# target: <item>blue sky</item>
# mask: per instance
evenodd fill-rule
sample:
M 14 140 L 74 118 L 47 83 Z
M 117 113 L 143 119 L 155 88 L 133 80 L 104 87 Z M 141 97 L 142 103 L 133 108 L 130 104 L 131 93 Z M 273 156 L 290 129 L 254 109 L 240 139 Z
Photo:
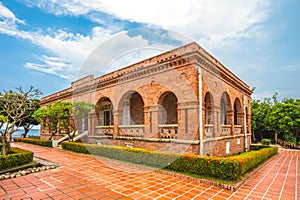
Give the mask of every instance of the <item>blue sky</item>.
M 92 1 L 78 0 L 0 0 L 0 57 L 1 61 L 0 90 L 7 90 L 20 86 L 27 88 L 31 85 L 42 90 L 45 95 L 67 88 L 71 82 L 81 76 L 82 68 L 94 50 L 114 42 L 116 37 L 121 41 L 119 48 L 139 47 L 150 46 L 157 50 L 131 54 L 130 58 L 117 64 L 131 63 L 155 54 L 162 50 L 167 50 L 190 41 L 195 41 L 251 87 L 256 87 L 253 97 L 260 99 L 278 92 L 281 98 L 285 97 L 300 98 L 300 83 L 299 79 L 300 71 L 300 27 L 298 19 L 300 18 L 300 0 L 245 0 L 241 1 L 229 0 L 219 1 L 185 0 L 161 1 L 157 0 L 147 1 L 130 0 L 124 1 L 108 0 L 96 0 Z M 162 31 L 155 35 L 151 32 L 146 32 L 147 28 L 157 28 L 169 30 L 174 34 L 166 34 Z M 99 66 L 98 71 L 105 71 L 105 66 Z

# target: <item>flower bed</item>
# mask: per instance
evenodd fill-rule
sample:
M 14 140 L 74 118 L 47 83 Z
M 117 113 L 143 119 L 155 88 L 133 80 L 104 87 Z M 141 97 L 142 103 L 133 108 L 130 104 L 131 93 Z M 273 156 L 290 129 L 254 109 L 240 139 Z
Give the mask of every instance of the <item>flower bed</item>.
M 256 167 L 261 163 L 268 159 L 277 153 L 278 149 L 277 147 L 264 148 L 259 150 L 246 152 L 238 155 L 227 157 L 199 156 L 198 155 L 166 153 L 152 151 L 144 149 L 120 147 L 100 145 L 95 145 L 70 142 L 64 142 L 62 145 L 63 149 L 69 150 L 80 153 L 96 155 L 111 158 L 128 162 L 166 169 L 179 172 L 184 172 L 189 174 L 205 176 L 226 180 L 234 180 Z
M 9 154 L 4 156 L 2 155 L 0 155 L 0 170 L 4 170 L 5 169 L 14 167 L 22 165 L 27 164 L 33 161 L 33 152 L 27 150 L 19 149 L 21 148 L 12 147 Z
M 52 141 L 50 140 L 42 140 L 38 139 L 26 138 L 14 138 L 14 141 L 17 142 L 21 142 L 33 144 L 41 146 L 52 147 Z

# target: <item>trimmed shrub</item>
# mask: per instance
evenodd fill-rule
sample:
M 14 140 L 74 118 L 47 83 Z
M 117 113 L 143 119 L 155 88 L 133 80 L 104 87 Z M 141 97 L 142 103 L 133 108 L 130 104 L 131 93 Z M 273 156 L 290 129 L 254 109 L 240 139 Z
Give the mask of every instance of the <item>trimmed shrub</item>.
M 267 145 L 268 147 L 271 143 L 271 140 L 269 139 L 262 139 L 261 142 L 262 145 Z
M 277 153 L 278 148 L 276 147 L 263 148 L 257 151 L 252 151 L 229 157 L 211 157 L 186 154 L 181 155 L 181 154 L 158 152 L 137 148 L 131 148 L 100 145 L 95 145 L 71 142 L 64 142 L 62 145 L 63 149 L 69 150 L 80 153 L 97 155 L 100 156 L 129 162 L 139 164 L 160 168 L 164 168 L 172 171 L 183 172 L 196 175 L 207 176 L 225 180 L 234 180 L 246 173 Z
M 259 150 L 265 148 L 269 148 L 269 145 L 265 145 L 255 144 L 251 144 L 250 146 L 250 150 Z
M 17 142 L 21 142 L 33 144 L 41 146 L 52 147 L 52 141 L 50 140 L 42 140 L 38 139 L 26 138 L 14 138 L 14 141 Z
M 2 155 L 0 155 L 0 170 L 1 170 L 18 166 L 22 165 L 27 164 L 33 161 L 33 152 L 26 150 L 14 147 L 12 147 L 9 154 L 4 156 Z
M 262 148 L 259 150 L 246 152 L 236 156 L 235 157 L 239 162 L 241 166 L 241 175 L 253 169 L 259 165 L 260 164 L 267 160 L 278 153 L 278 147 L 274 146 L 273 146 L 266 148 Z

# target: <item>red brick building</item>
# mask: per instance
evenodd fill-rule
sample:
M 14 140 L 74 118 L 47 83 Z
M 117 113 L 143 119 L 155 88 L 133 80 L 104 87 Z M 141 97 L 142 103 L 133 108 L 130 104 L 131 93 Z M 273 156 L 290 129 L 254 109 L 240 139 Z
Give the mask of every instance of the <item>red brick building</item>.
M 88 129 L 87 143 L 91 143 L 139 147 L 162 151 L 185 152 L 203 155 L 224 155 L 242 152 L 248 149 L 251 142 L 250 117 L 250 97 L 252 93 L 248 86 L 196 43 L 191 43 L 110 73 L 96 78 L 92 75 L 80 79 L 72 83 L 70 88 L 45 97 L 41 101 L 42 106 L 60 100 L 73 102 L 78 101 L 84 101 L 98 105 L 97 109 L 89 113 L 88 120 L 84 122 L 81 129 Z M 49 134 L 42 130 L 41 137 L 48 138 Z

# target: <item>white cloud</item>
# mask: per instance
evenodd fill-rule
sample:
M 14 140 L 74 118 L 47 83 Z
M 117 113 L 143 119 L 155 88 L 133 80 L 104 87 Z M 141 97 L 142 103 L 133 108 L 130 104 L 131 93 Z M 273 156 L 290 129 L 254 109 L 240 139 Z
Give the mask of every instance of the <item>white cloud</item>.
M 57 57 L 51 57 L 44 55 L 41 57 L 39 57 L 40 63 L 42 64 L 29 62 L 24 65 L 26 68 L 31 69 L 45 73 L 54 75 L 65 79 L 72 80 L 75 78 L 74 74 L 74 70 L 72 66 L 72 64 L 67 61 Z
M 1 21 L 5 21 L 10 23 L 13 24 L 17 22 L 20 23 L 24 24 L 25 22 L 16 18 L 16 16 L 7 8 L 0 2 L 0 19 Z
M 152 43 L 148 41 L 150 40 L 142 37 L 144 31 L 146 32 L 150 31 L 153 33 L 161 29 L 136 29 L 128 32 L 126 31 L 116 35 L 103 43 L 96 48 L 89 56 L 84 63 L 79 76 L 87 75 L 92 73 L 96 75 L 104 74 L 121 68 L 122 67 L 127 66 L 136 62 L 141 61 L 150 57 L 161 53 L 175 48 L 175 46 L 166 42 L 157 41 Z M 167 32 L 166 34 L 172 36 L 176 39 L 181 39 L 179 41 L 192 42 L 188 40 L 173 32 Z M 162 39 L 161 38 L 155 37 L 151 39 L 158 40 Z M 137 34 L 137 36 L 128 36 L 133 34 Z
M 27 5 L 37 7 L 51 13 L 58 15 L 67 15 L 84 16 L 95 21 L 103 23 L 105 19 L 98 17 L 97 13 L 105 13 L 113 16 L 118 19 L 148 24 L 180 32 L 189 36 L 208 49 L 221 48 L 225 46 L 230 46 L 232 39 L 244 37 L 258 37 L 253 32 L 252 26 L 264 19 L 266 15 L 269 1 L 253 0 L 236 1 L 232 0 L 224 1 L 210 0 L 212 1 L 190 0 L 183 1 L 177 0 L 171 1 L 161 1 L 157 0 L 147 1 L 129 0 L 125 1 L 107 0 L 96 0 L 92 1 L 80 0 L 51 0 L 47 1 L 41 0 L 25 0 Z M 100 44 L 114 35 L 112 31 L 99 27 L 94 27 L 92 31 L 91 35 L 86 35 L 71 33 L 61 30 L 33 31 L 24 31 L 17 25 L 26 23 L 19 19 L 7 8 L 0 3 L 0 33 L 2 33 L 16 37 L 29 40 L 33 43 L 47 50 L 56 60 L 51 60 L 49 56 L 41 56 L 38 63 L 32 62 L 25 63 L 25 67 L 69 79 L 73 79 L 88 55 Z M 118 46 L 130 47 L 130 43 L 137 43 L 149 45 L 149 41 L 144 38 L 132 37 L 132 40 L 125 40 Z M 144 54 L 133 53 L 127 61 L 154 54 L 149 52 Z M 167 36 L 186 42 L 186 38 L 172 32 L 169 32 Z M 113 23 L 108 26 L 115 27 Z
M 7 8 L 0 3 L 0 33 L 6 34 L 12 36 L 23 39 L 30 40 L 34 44 L 46 50 L 56 57 L 42 56 L 39 59 L 39 63 L 29 62 L 24 65 L 25 67 L 42 72 L 52 74 L 70 80 L 74 79 L 82 64 L 88 55 L 101 43 L 112 36 L 111 32 L 100 27 L 94 27 L 90 36 L 85 36 L 81 34 L 75 34 L 66 32 L 62 30 L 50 30 L 46 33 L 39 31 L 34 32 L 32 31 L 24 31 L 19 28 L 18 23 L 24 24 L 22 20 L 20 20 Z
M 80 0 L 64 0 L 60 1 L 52 0 L 48 1 L 38 0 L 39 3 L 35 5 L 48 11 L 60 15 L 82 15 L 91 16 L 96 21 L 103 21 L 102 18 L 97 19 L 94 13 L 100 12 L 112 15 L 119 19 L 149 24 L 176 31 L 183 33 L 191 37 L 209 47 L 219 43 L 226 38 L 245 37 L 252 36 L 247 34 L 247 30 L 253 25 L 263 20 L 268 13 L 269 0 L 245 0 L 241 1 L 231 0 L 224 1 L 212 0 L 188 0 L 184 1 L 180 0 L 167 1 L 155 0 L 150 1 L 130 0 L 123 1 L 113 0 L 96 0 L 92 1 Z M 26 1 L 32 4 L 37 1 L 29 0 Z

